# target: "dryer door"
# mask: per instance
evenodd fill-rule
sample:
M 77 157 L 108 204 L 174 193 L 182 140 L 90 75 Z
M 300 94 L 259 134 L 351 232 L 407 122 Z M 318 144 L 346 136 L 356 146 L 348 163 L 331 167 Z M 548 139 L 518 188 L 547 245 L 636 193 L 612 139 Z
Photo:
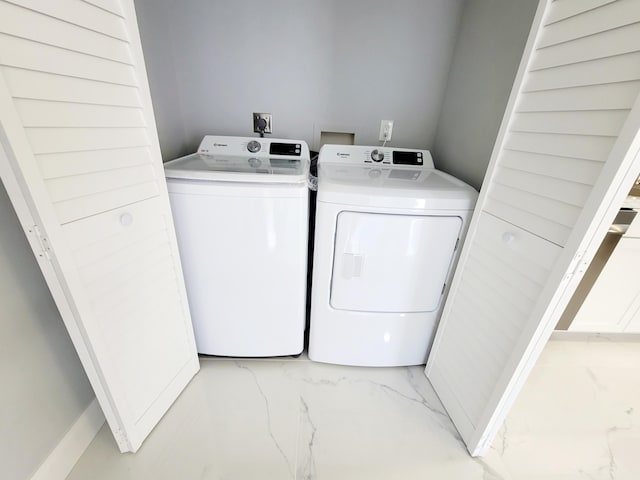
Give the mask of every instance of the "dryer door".
M 351 212 L 341 212 L 337 219 L 331 291 L 331 306 L 336 309 L 369 312 L 434 312 L 439 306 L 445 282 L 462 225 L 462 218 L 454 216 L 420 216 Z

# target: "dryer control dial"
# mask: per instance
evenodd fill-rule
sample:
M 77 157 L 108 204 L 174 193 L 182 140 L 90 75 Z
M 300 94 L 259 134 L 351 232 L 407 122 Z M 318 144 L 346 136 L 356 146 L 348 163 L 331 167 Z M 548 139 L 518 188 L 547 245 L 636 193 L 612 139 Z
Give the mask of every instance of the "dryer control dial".
M 379 149 L 374 149 L 371 153 L 371 159 L 375 162 L 381 162 L 384 158 L 384 154 L 383 152 L 378 150 Z
M 261 147 L 261 143 L 255 140 L 251 140 L 247 145 L 247 148 L 249 152 L 254 153 L 256 153 L 260 151 Z

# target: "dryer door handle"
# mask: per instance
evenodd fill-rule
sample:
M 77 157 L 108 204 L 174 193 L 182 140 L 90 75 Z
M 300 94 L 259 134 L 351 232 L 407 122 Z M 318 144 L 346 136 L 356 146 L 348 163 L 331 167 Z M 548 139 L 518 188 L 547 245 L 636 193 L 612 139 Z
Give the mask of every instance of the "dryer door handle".
M 348 279 L 361 276 L 364 257 L 360 254 L 348 253 L 343 253 L 342 260 L 342 274 L 343 278 Z

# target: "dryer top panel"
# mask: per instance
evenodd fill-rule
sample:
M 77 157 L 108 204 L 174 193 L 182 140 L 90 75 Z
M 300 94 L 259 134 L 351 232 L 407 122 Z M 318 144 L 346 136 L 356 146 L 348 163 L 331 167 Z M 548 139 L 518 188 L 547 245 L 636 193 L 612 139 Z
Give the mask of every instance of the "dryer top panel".
M 419 210 L 473 210 L 478 194 L 476 190 L 459 179 L 433 168 L 433 163 L 430 153 L 425 150 L 393 149 L 378 149 L 374 147 L 326 145 L 321 148 L 318 164 L 318 201 L 324 202 L 367 207 Z M 378 158 L 384 153 L 384 158 L 379 162 L 373 158 Z M 415 165 L 420 159 L 423 164 Z M 388 152 L 390 159 L 386 161 Z
M 416 210 L 473 210 L 478 194 L 473 188 L 460 180 L 436 169 L 422 169 L 400 168 L 389 166 L 362 166 L 327 164 L 318 164 L 318 201 L 341 204 L 382 208 L 396 208 Z

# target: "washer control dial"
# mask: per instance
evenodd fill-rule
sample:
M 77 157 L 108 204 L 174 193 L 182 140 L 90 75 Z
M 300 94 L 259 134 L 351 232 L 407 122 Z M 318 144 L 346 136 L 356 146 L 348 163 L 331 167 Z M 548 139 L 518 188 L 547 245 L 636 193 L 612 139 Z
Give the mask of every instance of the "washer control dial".
M 379 149 L 374 149 L 371 153 L 371 159 L 375 162 L 381 162 L 384 158 L 384 154 L 383 152 L 378 150 Z
M 255 140 L 251 140 L 247 145 L 247 148 L 249 152 L 254 153 L 256 153 L 260 151 L 261 147 L 261 143 Z

